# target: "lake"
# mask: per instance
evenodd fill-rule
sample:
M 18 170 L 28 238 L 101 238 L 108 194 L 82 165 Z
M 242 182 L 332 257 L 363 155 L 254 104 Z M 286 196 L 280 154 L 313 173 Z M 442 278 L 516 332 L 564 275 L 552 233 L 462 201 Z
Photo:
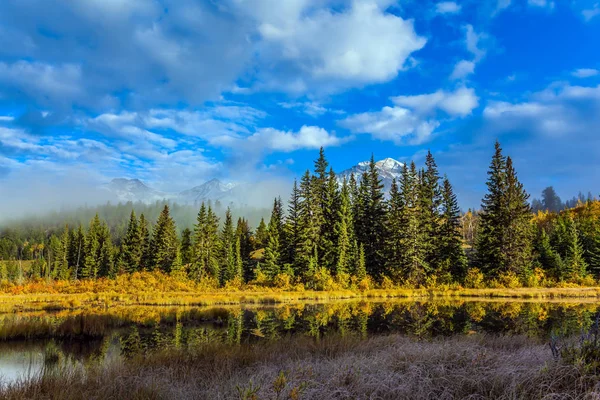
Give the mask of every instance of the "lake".
M 523 335 L 545 342 L 552 336 L 565 337 L 579 334 L 591 326 L 600 310 L 600 304 L 589 302 L 585 303 L 501 301 L 394 301 L 388 302 L 346 301 L 331 303 L 306 303 L 266 306 L 210 307 L 123 307 L 91 309 L 84 311 L 49 311 L 0 314 L 0 382 L 6 384 L 59 367 L 84 368 L 91 363 L 116 362 L 138 354 L 173 348 L 192 348 L 218 342 L 236 346 L 263 341 L 270 341 L 294 335 L 304 335 L 318 340 L 329 335 L 357 335 L 361 337 L 398 333 L 419 338 L 442 336 L 480 334 Z

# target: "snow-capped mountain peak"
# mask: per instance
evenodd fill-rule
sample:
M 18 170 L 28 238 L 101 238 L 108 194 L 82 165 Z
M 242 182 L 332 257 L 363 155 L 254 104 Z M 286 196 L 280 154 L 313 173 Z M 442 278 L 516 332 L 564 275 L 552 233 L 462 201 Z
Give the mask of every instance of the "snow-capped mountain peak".
M 384 191 L 388 194 L 393 179 L 400 180 L 401 175 L 404 164 L 392 158 L 386 158 L 376 162 L 375 165 L 384 186 Z M 356 180 L 360 181 L 362 174 L 368 170 L 370 163 L 369 161 L 358 162 L 357 165 L 338 174 L 338 180 L 341 182 L 344 178 L 349 179 L 351 174 L 354 174 Z

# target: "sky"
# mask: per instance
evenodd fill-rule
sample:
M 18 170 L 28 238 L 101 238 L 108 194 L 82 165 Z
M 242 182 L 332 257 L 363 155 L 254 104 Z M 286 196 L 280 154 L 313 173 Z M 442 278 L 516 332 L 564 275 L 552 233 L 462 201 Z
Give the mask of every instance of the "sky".
M 187 189 L 212 178 L 242 182 L 281 178 L 290 181 L 311 167 L 321 145 L 335 171 L 341 171 L 369 158 L 393 158 L 422 165 L 427 149 L 433 153 L 442 172 L 451 179 L 463 208 L 478 207 L 485 192 L 486 173 L 496 139 L 513 159 L 520 178 L 533 197 L 552 184 L 563 198 L 570 198 L 579 191 L 600 193 L 600 6 L 599 0 L 466 0 L 461 2 L 416 0 L 98 0 L 76 1 L 40 0 L 3 0 L 0 4 L 0 198 L 15 204 L 49 202 L 51 198 L 94 201 L 89 189 L 118 177 L 139 178 L 155 189 L 172 192 Z

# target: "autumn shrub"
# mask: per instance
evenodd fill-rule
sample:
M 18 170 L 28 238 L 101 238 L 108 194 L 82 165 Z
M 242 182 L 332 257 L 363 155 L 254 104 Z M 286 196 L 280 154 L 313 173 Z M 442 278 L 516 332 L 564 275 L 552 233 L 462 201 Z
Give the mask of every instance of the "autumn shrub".
M 468 270 L 464 280 L 464 286 L 467 288 L 477 289 L 484 288 L 484 276 L 482 272 L 477 268 L 472 268 Z
M 273 285 L 277 288 L 281 289 L 288 290 L 292 287 L 293 278 L 294 277 L 287 273 L 279 273 L 274 277 L 273 281 Z

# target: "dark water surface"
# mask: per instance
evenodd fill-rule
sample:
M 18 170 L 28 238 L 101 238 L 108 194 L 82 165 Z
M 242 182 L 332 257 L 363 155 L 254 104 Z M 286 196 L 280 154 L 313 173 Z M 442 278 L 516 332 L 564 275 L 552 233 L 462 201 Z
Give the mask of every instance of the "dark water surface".
M 481 302 L 473 301 L 431 302 L 343 302 L 320 304 L 281 305 L 268 307 L 213 307 L 209 308 L 127 307 L 82 311 L 0 314 L 0 384 L 15 382 L 57 366 L 83 368 L 90 363 L 105 362 L 159 349 L 192 348 L 213 342 L 241 345 L 299 335 L 320 339 L 328 335 L 358 335 L 362 337 L 396 333 L 424 338 L 438 336 L 463 335 L 478 333 L 510 335 L 524 335 L 545 341 L 551 336 L 571 336 L 589 328 L 600 311 L 600 303 Z

